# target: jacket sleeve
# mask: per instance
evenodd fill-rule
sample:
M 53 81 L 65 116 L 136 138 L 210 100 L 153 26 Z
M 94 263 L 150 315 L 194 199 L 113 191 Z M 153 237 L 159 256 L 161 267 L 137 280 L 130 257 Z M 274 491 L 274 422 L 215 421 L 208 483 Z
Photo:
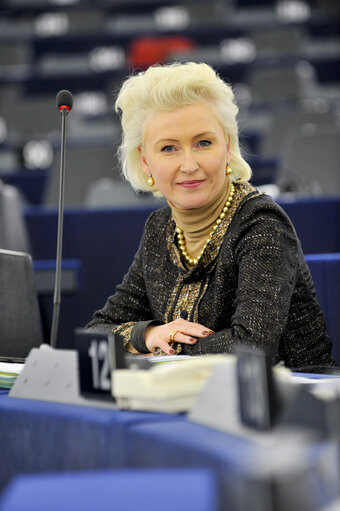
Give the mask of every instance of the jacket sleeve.
M 200 339 L 194 346 L 185 346 L 183 352 L 193 354 L 232 352 L 235 345 L 240 344 L 261 348 L 271 355 L 273 362 L 278 362 L 280 340 L 287 323 L 292 296 L 295 288 L 300 261 L 299 257 L 300 243 L 289 220 L 279 208 L 255 209 L 251 214 L 247 214 L 247 208 L 239 213 L 236 241 L 233 247 L 234 259 L 238 269 L 238 278 L 236 296 L 234 304 L 234 313 L 231 319 L 231 327 L 216 333 L 205 339 Z M 330 355 L 329 345 L 320 348 L 320 364 L 334 365 L 334 361 Z M 298 356 L 293 347 L 289 357 L 292 365 L 299 365 Z M 306 347 L 306 365 L 316 363 L 308 359 L 308 347 Z M 310 285 L 314 286 L 311 280 Z
M 123 337 L 125 348 L 129 351 L 141 353 L 149 353 L 144 340 L 144 332 L 147 326 L 161 324 L 160 321 L 153 320 L 146 291 L 144 277 L 143 267 L 144 251 L 147 227 L 147 223 L 137 252 L 131 265 L 121 284 L 117 286 L 115 294 L 108 298 L 103 308 L 94 313 L 92 321 L 87 324 L 86 328 L 94 331 L 108 333 L 118 333 Z

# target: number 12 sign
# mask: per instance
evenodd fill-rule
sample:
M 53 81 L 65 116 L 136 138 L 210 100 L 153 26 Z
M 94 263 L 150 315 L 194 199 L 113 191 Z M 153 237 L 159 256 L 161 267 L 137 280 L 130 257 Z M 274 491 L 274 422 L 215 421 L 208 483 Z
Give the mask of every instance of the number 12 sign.
M 80 393 L 86 397 L 101 397 L 113 400 L 111 384 L 111 371 L 117 368 L 125 368 L 124 352 L 123 343 L 119 336 L 112 334 L 97 333 L 81 329 L 77 329 L 75 335 L 75 344 L 79 359 L 79 371 Z

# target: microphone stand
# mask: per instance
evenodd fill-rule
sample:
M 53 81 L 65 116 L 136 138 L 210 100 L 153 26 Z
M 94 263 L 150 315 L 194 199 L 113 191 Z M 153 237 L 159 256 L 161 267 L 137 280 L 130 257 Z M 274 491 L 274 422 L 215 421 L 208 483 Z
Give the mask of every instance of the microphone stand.
M 57 251 L 56 258 L 56 263 L 55 282 L 53 304 L 53 312 L 50 342 L 51 348 L 56 348 L 58 326 L 59 322 L 59 318 L 61 298 L 61 269 L 62 249 L 63 227 L 64 196 L 65 178 L 65 157 L 66 123 L 66 117 L 68 113 L 67 108 L 61 108 L 60 111 L 62 116 L 61 139 L 60 168 L 59 194 L 58 215 Z

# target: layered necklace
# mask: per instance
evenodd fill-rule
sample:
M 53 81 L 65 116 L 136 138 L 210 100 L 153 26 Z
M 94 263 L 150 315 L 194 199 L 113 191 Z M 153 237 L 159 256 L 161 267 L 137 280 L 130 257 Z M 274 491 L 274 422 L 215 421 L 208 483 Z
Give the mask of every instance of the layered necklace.
M 211 240 L 212 235 L 216 230 L 221 222 L 225 217 L 232 203 L 235 191 L 234 183 L 231 183 L 231 187 L 229 196 L 222 211 L 216 221 L 199 255 L 195 258 L 191 258 L 187 250 L 186 245 L 185 237 L 183 231 L 180 227 L 176 226 L 176 231 L 179 249 L 183 257 L 189 266 L 193 266 L 197 264 L 203 253 L 206 247 Z

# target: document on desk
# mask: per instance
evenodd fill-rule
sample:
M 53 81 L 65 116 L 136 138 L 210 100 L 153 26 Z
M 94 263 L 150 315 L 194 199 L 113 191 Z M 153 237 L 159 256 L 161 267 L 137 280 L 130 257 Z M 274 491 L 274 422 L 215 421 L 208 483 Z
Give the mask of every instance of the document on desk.
M 301 373 L 301 375 L 300 375 L 296 373 L 292 373 L 290 377 L 291 382 L 301 384 L 314 384 L 335 382 L 340 383 L 340 376 L 336 375 L 316 374 L 312 374 L 308 375 Z
M 175 363 L 180 362 L 187 359 L 191 359 L 195 358 L 189 355 L 172 355 L 174 356 L 168 355 L 152 355 L 147 357 L 146 358 L 153 364 L 162 364 Z
M 218 364 L 227 363 L 230 359 L 230 355 L 218 354 L 214 355 L 206 355 L 194 357 L 190 356 L 150 356 L 151 367 L 144 369 L 133 367 L 133 362 L 129 369 L 117 369 L 112 372 L 112 383 L 113 393 L 119 408 L 137 410 L 171 413 L 180 413 L 190 410 L 194 402 L 208 379 L 214 367 Z
M 24 367 L 24 363 L 14 363 L 0 362 L 0 389 L 9 389 L 13 386 L 14 382 Z
M 310 392 L 318 397 L 325 399 L 339 399 L 340 395 L 340 375 L 315 374 L 294 373 L 290 376 L 290 380 L 293 384 L 304 385 L 308 385 Z

